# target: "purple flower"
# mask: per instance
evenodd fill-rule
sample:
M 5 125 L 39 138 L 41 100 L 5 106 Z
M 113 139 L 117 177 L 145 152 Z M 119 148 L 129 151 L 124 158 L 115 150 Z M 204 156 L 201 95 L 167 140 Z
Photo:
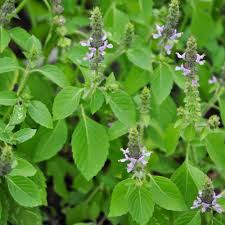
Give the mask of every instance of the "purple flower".
M 208 80 L 208 83 L 211 84 L 217 83 L 218 81 L 217 77 L 213 75 L 211 79 Z
M 192 81 L 192 85 L 193 87 L 198 85 L 198 80 L 197 79 L 193 79 Z
M 164 50 L 165 49 L 167 54 L 170 55 L 171 53 L 171 51 L 173 47 L 173 45 L 168 44 L 164 46 Z
M 187 68 L 185 68 L 185 67 L 182 63 L 181 66 L 176 66 L 175 70 L 178 71 L 183 71 L 183 74 L 186 76 L 190 74 L 191 72 L 192 71 Z
M 177 30 L 175 29 L 174 29 L 173 34 L 168 38 L 171 40 L 175 40 L 181 37 L 183 33 L 182 32 L 178 33 L 177 34 Z
M 193 207 L 192 205 L 191 209 L 195 209 L 200 208 L 202 213 L 203 213 L 209 210 L 213 210 L 217 212 L 217 213 L 221 213 L 223 212 L 223 208 L 217 203 L 217 199 L 221 198 L 222 196 L 221 194 L 217 195 L 216 195 L 214 191 L 211 203 L 208 203 L 204 202 L 203 197 L 202 191 L 199 191 L 197 198 L 193 203 Z
M 164 30 L 164 25 L 160 26 L 161 25 L 156 25 L 156 29 L 158 33 L 153 34 L 153 38 L 156 39 L 160 38 L 161 36 L 162 38 L 162 34 Z
M 104 34 L 101 39 L 103 42 L 102 46 L 101 46 L 97 48 L 92 45 L 93 38 L 91 37 L 86 41 L 82 41 L 80 42 L 81 46 L 88 47 L 89 47 L 89 51 L 84 58 L 84 60 L 90 61 L 94 58 L 97 51 L 98 51 L 101 56 L 105 55 L 105 51 L 108 47 L 109 49 L 113 48 L 113 45 L 108 43 L 107 37 L 105 33 Z
M 138 159 L 131 157 L 131 155 L 129 149 L 130 148 L 124 149 L 126 150 L 122 149 L 120 150 L 124 153 L 124 158 L 119 160 L 119 162 L 128 162 L 127 167 L 127 172 L 129 173 L 133 171 L 135 171 L 136 167 L 141 166 L 139 167 L 144 168 L 145 166 L 148 162 L 150 155 L 151 157 L 151 152 L 147 151 L 145 147 L 144 146 L 141 150 L 141 154 L 139 158 Z
M 180 59 L 181 59 L 185 60 L 185 56 L 186 54 L 185 53 L 181 54 L 177 52 L 176 53 L 177 57 Z
M 205 60 L 201 60 L 206 56 L 203 54 L 201 55 L 197 54 L 196 57 L 197 55 L 196 61 L 199 65 L 203 65 L 205 62 Z
M 189 69 L 186 65 L 185 67 L 182 63 L 181 66 L 176 66 L 175 70 L 177 71 L 179 70 L 184 72 L 182 73 L 186 76 L 190 74 L 191 73 L 191 69 Z M 204 53 L 203 55 L 196 54 L 196 58 L 195 62 L 199 64 L 199 65 L 203 65 L 205 62 L 205 60 L 201 60 L 205 57 Z M 178 52 L 176 52 L 177 58 L 182 59 L 185 61 L 186 61 L 186 53 L 181 54 Z

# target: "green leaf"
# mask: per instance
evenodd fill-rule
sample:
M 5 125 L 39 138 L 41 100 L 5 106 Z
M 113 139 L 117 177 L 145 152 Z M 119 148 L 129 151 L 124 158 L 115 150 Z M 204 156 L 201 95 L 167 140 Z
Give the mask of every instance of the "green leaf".
M 9 219 L 12 224 L 17 225 L 32 225 L 30 224 L 39 225 L 43 225 L 42 218 L 41 213 L 40 215 L 40 210 L 37 208 L 26 208 L 22 207 L 17 204 L 15 205 L 11 205 L 11 209 L 12 209 L 9 216 L 10 217 Z
M 93 114 L 99 110 L 100 109 L 104 102 L 104 96 L 100 90 L 98 88 L 92 96 L 91 95 L 90 105 L 91 113 Z
M 146 85 L 150 82 L 150 72 L 148 71 L 144 71 L 141 69 L 137 67 L 132 67 L 130 71 L 126 74 L 125 80 L 123 82 L 124 87 L 126 92 L 131 95 L 135 93 Z
M 216 32 L 209 32 L 209 30 L 214 30 L 216 25 L 212 18 L 212 16 L 205 10 L 200 6 L 198 4 L 199 1 L 192 1 L 193 8 L 193 12 L 191 25 L 190 30 L 191 28 L 191 33 L 195 36 L 199 44 L 199 45 L 203 46 L 208 44 L 213 41 L 216 37 Z
M 0 74 L 3 73 L 13 72 L 14 71 L 18 69 L 19 68 L 14 59 L 13 59 L 9 57 L 2 57 L 4 58 L 0 58 Z
M 180 190 L 182 194 L 183 195 L 188 207 L 191 207 L 193 203 L 194 199 L 195 200 L 198 193 L 198 191 L 202 186 L 205 180 L 205 176 L 203 172 L 189 164 L 186 160 L 174 173 L 171 178 L 171 179 L 177 186 Z
M 104 22 L 108 31 L 113 34 L 112 35 L 112 36 L 109 38 L 118 43 L 120 43 L 121 39 L 122 34 L 123 36 L 125 25 L 129 22 L 129 18 L 127 14 L 120 10 L 115 7 L 109 7 L 109 9 L 106 13 L 104 17 Z
M 67 87 L 61 90 L 55 98 L 53 105 L 53 116 L 55 120 L 63 119 L 69 116 L 78 108 L 82 91 L 82 89 L 70 86 L 71 87 Z
M 40 128 L 35 136 L 35 138 L 33 148 L 33 159 L 35 162 L 39 162 L 45 160 L 46 160 L 54 156 L 57 152 L 61 150 L 61 149 L 65 143 L 67 138 L 67 128 L 66 124 L 64 120 L 59 120 L 55 125 L 53 129 Z
M 96 122 L 87 117 L 83 112 L 83 117 L 74 131 L 72 138 L 72 145 L 73 157 L 77 166 L 85 178 L 89 180 L 98 173 L 103 166 L 107 158 L 109 146 L 108 136 L 104 127 Z
M 176 217 L 175 216 L 175 220 L 174 225 L 201 225 L 201 216 L 199 211 L 194 211 L 196 212 L 185 212 L 181 214 Z
M 32 138 L 35 134 L 36 133 L 36 129 L 27 128 L 23 128 L 25 129 L 22 129 L 18 131 L 13 134 L 13 140 L 14 140 L 18 143 L 22 143 Z
M 119 121 L 114 121 L 116 122 L 113 122 L 109 129 L 109 137 L 111 141 L 116 139 L 125 134 L 128 132 L 128 127 L 124 124 Z
M 128 201 L 128 193 L 130 189 L 135 183 L 133 179 L 127 179 L 118 183 L 115 187 L 113 191 L 111 199 L 110 208 L 109 217 L 115 217 L 123 215 L 127 213 L 128 213 L 129 208 Z
M 159 105 L 169 96 L 173 85 L 173 71 L 171 67 L 167 64 L 163 63 L 160 63 L 159 65 L 152 75 L 151 82 L 152 86 L 151 86 L 153 94 L 156 100 Z
M 0 26 L 0 52 L 1 54 L 8 45 L 10 41 L 10 37 L 7 31 L 7 30 L 4 29 L 3 26 Z
M 10 35 L 13 40 L 18 45 L 23 49 L 29 51 L 27 44 L 27 42 L 31 36 L 27 31 L 20 27 L 17 27 L 10 30 Z
M 13 109 L 13 111 L 10 117 L 10 119 L 9 124 L 13 126 L 16 125 L 20 124 L 21 123 L 25 120 L 26 116 L 27 110 L 26 106 L 23 104 L 16 104 Z
M 45 76 L 46 78 L 50 80 L 54 83 L 58 85 L 59 87 L 63 88 L 69 86 L 69 82 L 67 78 L 61 69 L 54 65 L 46 65 L 42 67 L 34 70 L 31 72 L 38 72 Z
M 131 97 L 125 92 L 120 90 L 108 94 L 109 98 L 108 101 L 113 112 L 118 119 L 124 124 L 128 127 L 130 127 L 134 125 L 136 121 L 136 115 L 135 106 L 133 102 Z
M 132 48 L 127 51 L 127 56 L 130 61 L 135 65 L 139 67 L 144 70 L 151 71 L 152 71 L 151 60 L 151 55 L 149 50 L 145 48 Z
M 9 191 L 14 200 L 19 204 L 26 207 L 33 207 L 41 205 L 41 194 L 37 186 L 33 181 L 26 177 L 18 176 L 7 176 L 7 182 Z
M 178 144 L 179 140 L 179 129 L 174 127 L 174 124 L 172 124 L 166 128 L 165 133 L 164 140 L 165 144 L 165 148 L 169 155 L 170 154 L 171 154 L 175 152 L 177 144 Z
M 0 94 L 0 105 L 8 106 L 15 105 L 17 101 L 17 96 L 15 92 L 11 91 L 1 91 Z
M 154 205 L 155 205 L 152 199 L 152 195 L 150 190 L 149 187 L 148 187 L 144 185 L 136 186 L 134 185 L 132 189 L 130 190 L 128 200 L 129 212 L 134 220 L 138 223 L 141 224 L 147 224 L 147 223 L 150 219 L 152 216 L 154 209 Z
M 187 209 L 183 197 L 180 192 L 177 186 L 169 179 L 164 177 L 158 176 L 152 176 L 151 179 L 150 183 L 150 187 L 152 195 L 152 197 L 155 203 L 159 205 L 159 206 L 168 210 L 179 211 L 183 211 Z
M 9 176 L 20 176 L 27 177 L 34 176 L 37 170 L 31 165 L 33 164 L 30 164 L 27 160 L 17 157 L 16 160 L 17 163 L 15 168 L 10 172 Z
M 225 137 L 224 133 L 217 131 L 219 132 L 213 132 L 208 134 L 205 141 L 207 150 L 209 155 L 213 162 L 217 165 L 218 169 L 222 169 L 225 170 L 225 145 L 224 143 Z
M 53 123 L 51 115 L 47 107 L 43 103 L 39 101 L 34 100 L 30 102 L 28 106 L 28 112 L 32 119 L 37 123 L 45 127 L 49 128 L 53 128 Z

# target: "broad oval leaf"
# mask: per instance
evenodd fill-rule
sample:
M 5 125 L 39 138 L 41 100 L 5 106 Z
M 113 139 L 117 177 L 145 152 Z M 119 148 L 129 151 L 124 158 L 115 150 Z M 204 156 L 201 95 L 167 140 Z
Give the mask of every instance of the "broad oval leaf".
M 127 179 L 118 183 L 114 188 L 111 199 L 110 208 L 109 217 L 114 217 L 123 215 L 127 213 L 129 209 L 128 200 L 128 193 L 130 189 L 134 184 L 135 186 L 135 181 L 132 179 Z
M 30 102 L 28 106 L 28 112 L 32 119 L 39 124 L 43 126 L 48 128 L 52 128 L 53 127 L 53 123 L 51 115 L 46 105 L 39 101 L 34 100 Z
M 8 45 L 10 41 L 10 37 L 7 31 L 8 30 L 5 30 L 3 26 L 0 26 L 0 52 L 1 54 Z
M 27 109 L 25 105 L 26 104 L 16 104 L 13 109 L 13 111 L 10 117 L 9 125 L 10 124 L 12 126 L 17 125 L 21 123 L 25 120 L 27 111 Z
M 118 119 L 124 124 L 129 127 L 133 126 L 135 124 L 136 120 L 136 115 L 135 106 L 133 102 L 131 97 L 125 92 L 120 90 L 108 94 L 109 98 L 106 100 L 108 101 L 113 112 Z
M 146 185 L 143 184 L 139 186 L 137 185 L 133 185 L 133 188 L 130 190 L 128 200 L 129 212 L 134 220 L 139 224 L 147 224 L 147 223 L 150 219 L 152 216 L 154 209 L 154 205 L 155 205 L 152 199 L 152 194 L 150 190 Z
M 34 176 L 37 170 L 33 167 L 34 166 L 27 161 L 27 160 L 17 157 L 16 160 L 17 163 L 15 167 L 10 173 L 9 176 L 20 176 L 27 177 Z
M 33 70 L 33 72 L 38 72 L 40 73 L 53 82 L 62 88 L 69 86 L 69 82 L 62 70 L 60 69 L 55 65 L 46 65 L 42 67 L 37 69 Z
M 217 165 L 219 169 L 221 169 L 225 170 L 225 147 L 224 140 L 225 142 L 225 137 L 224 133 L 217 131 L 219 132 L 213 132 L 208 134 L 205 141 L 207 150 L 209 155 L 213 162 Z
M 17 101 L 17 96 L 15 92 L 11 91 L 1 91 L 0 94 L 0 105 L 9 106 L 15 105 Z
M 65 143 L 67 138 L 67 128 L 66 124 L 64 120 L 59 120 L 55 125 L 53 129 L 40 128 L 35 136 L 35 139 L 33 145 L 33 154 L 32 154 L 34 162 L 39 162 L 45 160 L 46 160 L 54 156 L 57 152 L 61 150 L 61 149 Z
M 201 225 L 201 218 L 200 211 L 195 211 L 191 212 L 185 212 L 181 214 L 176 217 L 175 216 L 175 220 L 174 225 Z
M 191 165 L 186 161 L 174 172 L 174 173 L 171 178 L 171 179 L 177 186 L 180 190 L 183 195 L 188 207 L 191 207 L 193 203 L 194 199 L 195 200 L 198 193 L 198 191 L 202 186 L 205 180 L 205 176 L 204 173 L 197 168 Z
M 104 102 L 104 96 L 100 90 L 98 88 L 92 96 L 91 95 L 90 105 L 91 113 L 93 114 L 99 110 L 100 109 Z
M 4 58 L 0 58 L 0 74 L 3 73 L 13 72 L 14 71 L 18 69 L 19 68 L 14 59 L 13 59 L 9 57 L 2 57 Z
M 13 141 L 15 141 L 17 143 L 22 143 L 32 138 L 35 134 L 36 133 L 36 129 L 27 128 L 23 128 L 25 129 L 22 129 L 18 131 L 13 134 Z
M 41 205 L 42 200 L 41 199 L 41 194 L 39 190 L 37 185 L 30 179 L 26 177 L 18 176 L 7 176 L 7 182 L 9 191 L 14 200 L 19 204 L 26 207 L 33 207 Z
M 164 63 L 160 63 L 152 75 L 151 82 L 152 86 L 151 86 L 153 94 L 156 100 L 157 104 L 159 104 L 160 105 L 169 95 L 171 91 L 173 84 L 173 73 L 174 73 L 170 65 Z
M 149 50 L 143 47 L 141 48 L 132 48 L 127 51 L 127 56 L 130 61 L 135 65 L 141 68 L 142 69 L 149 71 L 152 71 L 151 62 L 151 55 Z
M 89 180 L 98 173 L 103 166 L 107 158 L 109 146 L 109 139 L 105 129 L 103 126 L 92 120 L 85 115 L 83 117 L 74 131 L 72 138 L 72 143 L 73 157 L 77 166 L 85 178 Z
M 150 187 L 152 195 L 152 197 L 155 203 L 159 205 L 159 206 L 168 210 L 181 211 L 183 211 L 187 209 L 187 207 L 181 194 L 177 186 L 169 179 L 164 177 L 158 176 L 152 176 L 151 179 L 150 183 Z
M 82 91 L 83 90 L 75 87 L 70 86 L 61 90 L 55 98 L 53 105 L 53 116 L 55 120 L 63 119 L 69 116 L 77 109 L 79 104 Z

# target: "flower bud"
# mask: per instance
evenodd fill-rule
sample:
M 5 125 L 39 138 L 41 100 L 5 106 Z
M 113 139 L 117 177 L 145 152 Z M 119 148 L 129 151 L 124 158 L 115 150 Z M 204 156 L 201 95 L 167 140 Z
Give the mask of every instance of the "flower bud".
M 93 47 L 98 48 L 103 45 L 103 35 L 104 37 L 103 28 L 103 24 L 102 15 L 99 8 L 97 7 L 92 11 L 91 15 L 91 19 L 92 39 L 91 44 Z
M 11 148 L 12 147 L 6 146 L 5 147 L 1 149 L 3 150 L 2 151 L 0 157 L 0 177 L 3 176 L 4 176 L 10 173 L 12 168 L 13 158 L 13 154 Z
M 212 115 L 211 117 L 210 115 L 210 119 L 209 117 L 207 124 L 208 122 L 208 124 L 211 129 L 215 129 L 219 127 L 220 125 L 220 118 L 216 115 Z
M 123 45 L 126 47 L 124 48 L 129 48 L 131 46 L 134 36 L 134 27 L 132 23 L 128 23 L 125 27 L 124 35 L 123 40 Z
M 128 146 L 130 153 L 133 158 L 138 158 L 140 155 L 140 150 L 139 137 L 139 133 L 137 129 L 138 128 L 131 128 L 129 131 L 129 141 Z
M 0 9 L 0 25 L 3 25 L 9 22 L 9 16 L 15 9 L 15 0 L 6 0 L 3 4 Z

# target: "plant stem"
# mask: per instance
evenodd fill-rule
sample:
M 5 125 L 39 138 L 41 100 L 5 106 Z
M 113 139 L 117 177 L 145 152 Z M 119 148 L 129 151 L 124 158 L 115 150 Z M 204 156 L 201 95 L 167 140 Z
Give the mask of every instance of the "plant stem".
M 25 5 L 27 1 L 28 0 L 23 0 L 18 6 L 12 13 L 9 17 L 9 21 L 10 20 L 22 10 Z
M 204 107 L 202 111 L 203 115 L 205 115 L 212 106 L 213 108 L 216 102 L 217 102 L 219 97 L 224 93 L 224 89 L 223 89 L 219 87 L 216 89 L 216 90 L 215 94 L 213 96 L 210 100 Z
M 22 77 L 21 81 L 19 85 L 19 88 L 17 94 L 19 97 L 21 95 L 23 91 L 28 80 L 30 71 L 30 67 L 29 63 L 28 63 L 24 73 L 23 79 Z

